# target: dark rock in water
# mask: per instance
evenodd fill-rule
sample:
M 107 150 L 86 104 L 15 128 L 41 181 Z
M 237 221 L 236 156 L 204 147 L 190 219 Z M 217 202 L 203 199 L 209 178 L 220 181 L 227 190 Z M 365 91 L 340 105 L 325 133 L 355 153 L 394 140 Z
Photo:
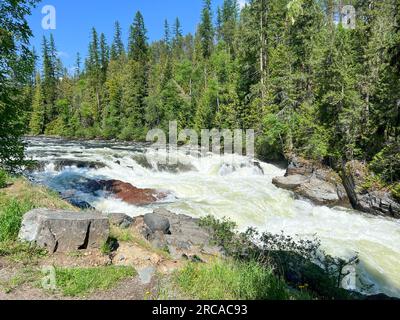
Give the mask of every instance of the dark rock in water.
M 263 168 L 261 166 L 260 162 L 255 161 L 254 163 L 253 161 L 253 164 L 261 173 L 263 175 L 265 174 Z
M 40 247 L 47 249 L 50 253 L 61 252 L 72 252 L 77 250 L 90 249 L 99 249 L 107 241 L 109 234 L 109 220 L 100 213 L 94 212 L 73 212 L 58 210 L 40 209 L 36 209 L 29 212 L 24 215 L 21 229 L 19 235 L 20 240 L 34 243 Z
M 364 190 L 363 186 L 365 185 L 366 180 L 371 174 L 368 170 L 367 166 L 363 163 L 358 161 L 351 161 L 345 165 L 342 171 L 342 177 L 344 185 L 353 207 L 358 210 L 376 215 L 382 215 L 395 218 L 400 219 L 400 203 L 393 198 L 389 190 Z
M 77 160 L 61 159 L 63 160 L 58 160 L 54 161 L 55 169 L 57 171 L 61 171 L 67 167 L 71 167 L 74 166 L 80 169 L 84 168 L 89 169 L 100 169 L 106 167 L 106 165 L 102 163 L 98 162 L 89 161 Z
M 132 226 L 134 219 L 129 216 L 125 214 L 121 213 L 109 213 L 108 216 L 111 224 L 119 227 L 123 229 L 126 229 Z
M 74 206 L 83 210 L 93 210 L 95 209 L 92 205 L 85 201 L 76 199 L 66 199 L 68 202 Z
M 148 205 L 163 199 L 166 198 L 167 194 L 153 189 L 143 189 L 137 188 L 128 183 L 123 182 L 118 180 L 104 180 L 98 181 L 92 180 L 85 184 L 86 189 L 90 192 L 94 193 L 98 191 L 106 191 L 111 193 L 117 198 L 121 200 L 130 204 L 137 205 Z
M 156 232 L 159 231 L 163 233 L 163 234 L 167 234 L 169 233 L 170 225 L 168 218 L 153 212 L 153 213 L 146 214 L 144 217 L 144 221 L 147 226 L 149 227 L 152 232 Z

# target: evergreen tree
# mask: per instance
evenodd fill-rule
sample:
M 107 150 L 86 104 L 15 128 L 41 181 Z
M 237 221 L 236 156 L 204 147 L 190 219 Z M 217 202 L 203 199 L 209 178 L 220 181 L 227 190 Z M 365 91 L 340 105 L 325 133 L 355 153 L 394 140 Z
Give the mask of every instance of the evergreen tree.
M 204 0 L 204 5 L 202 13 L 201 22 L 199 28 L 199 32 L 201 40 L 202 57 L 206 59 L 209 58 L 212 52 L 213 47 L 214 43 L 214 29 L 212 19 L 211 0 Z
M 142 14 L 138 11 L 135 16 L 134 22 L 130 28 L 130 32 L 128 46 L 128 55 L 129 59 L 142 62 L 146 62 L 148 58 L 148 51 L 147 38 L 146 34 L 147 32 L 145 27 L 144 20 Z
M 40 74 L 38 72 L 36 79 L 33 99 L 32 104 L 32 114 L 30 122 L 30 130 L 31 134 L 35 135 L 39 135 L 44 133 L 45 123 L 45 112 L 44 99 L 42 89 Z
M 120 24 L 117 20 L 115 23 L 115 30 L 114 37 L 110 52 L 110 56 L 111 60 L 117 60 L 117 59 L 125 54 L 125 51 L 124 46 L 122 40 L 122 33 Z

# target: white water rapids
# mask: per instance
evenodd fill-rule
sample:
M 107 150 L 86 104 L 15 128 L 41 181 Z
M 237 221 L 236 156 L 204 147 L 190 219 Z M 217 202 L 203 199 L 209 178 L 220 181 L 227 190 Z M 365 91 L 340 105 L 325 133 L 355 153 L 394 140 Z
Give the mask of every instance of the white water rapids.
M 59 192 L 65 197 L 72 197 L 88 203 L 102 212 L 121 212 L 134 216 L 150 212 L 152 207 L 164 207 L 176 213 L 199 217 L 211 214 L 219 218 L 227 217 L 237 222 L 240 228 L 255 227 L 260 230 L 303 237 L 317 235 L 326 251 L 335 256 L 350 257 L 359 252 L 361 262 L 356 271 L 366 284 L 370 283 L 375 284 L 368 293 L 383 293 L 400 298 L 400 220 L 372 216 L 344 208 L 330 208 L 317 206 L 305 200 L 296 200 L 292 193 L 275 187 L 272 183 L 273 177 L 284 175 L 285 171 L 271 164 L 261 163 L 264 174 L 249 159 L 240 156 L 224 157 L 213 154 L 200 158 L 188 155 L 184 152 L 178 153 L 178 158 L 190 164 L 164 168 L 157 166 L 157 158 L 163 156 L 161 152 L 136 143 L 110 143 L 90 141 L 70 141 L 54 139 L 28 138 L 27 157 L 46 163 L 41 169 L 29 174 L 30 178 L 37 183 L 43 184 Z M 170 191 L 172 194 L 164 202 L 145 207 L 136 207 L 100 194 L 96 196 L 76 187 L 86 179 L 118 179 L 140 188 L 150 188 Z M 101 163 L 106 166 L 73 165 L 77 163 Z M 67 166 L 56 167 L 59 160 L 70 160 Z M 144 154 L 146 150 L 150 152 L 152 161 L 146 161 Z

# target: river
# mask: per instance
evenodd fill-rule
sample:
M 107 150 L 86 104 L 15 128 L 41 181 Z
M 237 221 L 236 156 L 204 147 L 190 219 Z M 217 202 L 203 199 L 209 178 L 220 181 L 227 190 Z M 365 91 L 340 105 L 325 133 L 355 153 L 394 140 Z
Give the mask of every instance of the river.
M 150 212 L 152 207 L 164 207 L 176 213 L 199 217 L 211 214 L 219 218 L 227 217 L 235 221 L 243 231 L 249 226 L 274 233 L 284 232 L 295 237 L 311 237 L 315 235 L 321 240 L 323 248 L 333 256 L 350 257 L 359 252 L 361 263 L 357 267 L 357 273 L 364 284 L 374 284 L 369 293 L 383 293 L 400 298 L 400 221 L 388 218 L 376 217 L 340 207 L 332 208 L 317 206 L 305 200 L 297 200 L 293 193 L 275 187 L 271 182 L 274 177 L 284 175 L 285 170 L 268 163 L 260 163 L 261 169 L 253 165 L 252 161 L 242 156 L 223 156 L 212 154 L 202 157 L 194 156 L 183 151 L 178 153 L 178 158 L 182 163 L 175 166 L 160 166 L 156 160 L 165 156 L 165 151 L 153 149 L 147 144 L 92 141 L 74 141 L 46 138 L 27 138 L 27 157 L 38 161 L 44 165 L 28 175 L 31 180 L 57 191 L 64 197 L 86 202 L 98 210 L 105 212 L 122 212 L 131 216 L 135 216 Z M 78 187 L 85 179 L 118 179 L 141 188 L 151 188 L 172 192 L 164 201 L 148 207 L 136 207 L 102 194 L 93 195 Z

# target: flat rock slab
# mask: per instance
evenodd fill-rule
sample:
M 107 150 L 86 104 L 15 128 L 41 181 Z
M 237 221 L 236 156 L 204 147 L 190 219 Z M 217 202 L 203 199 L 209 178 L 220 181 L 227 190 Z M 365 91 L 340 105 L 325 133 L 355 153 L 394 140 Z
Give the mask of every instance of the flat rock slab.
M 110 227 L 108 218 L 97 212 L 73 212 L 60 210 L 36 209 L 25 214 L 19 236 L 20 240 L 34 243 L 40 247 L 47 249 L 50 253 L 61 252 L 70 252 L 87 249 L 98 249 L 108 240 Z

